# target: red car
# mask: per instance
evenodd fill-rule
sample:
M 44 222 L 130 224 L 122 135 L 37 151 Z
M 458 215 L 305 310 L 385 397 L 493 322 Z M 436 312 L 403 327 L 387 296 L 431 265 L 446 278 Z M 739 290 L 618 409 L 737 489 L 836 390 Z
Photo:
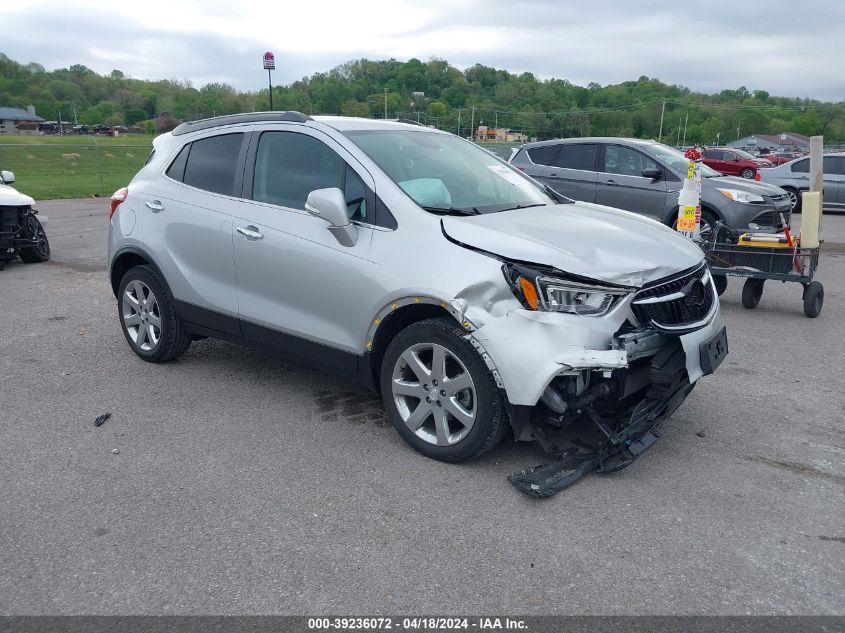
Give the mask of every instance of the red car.
M 762 157 L 771 162 L 775 167 L 795 159 L 803 156 L 805 154 L 798 152 L 780 152 L 776 153 L 768 154 Z
M 705 149 L 702 163 L 725 175 L 736 176 L 740 176 L 744 178 L 753 179 L 756 177 L 757 171 L 762 166 L 758 159 L 745 151 L 731 148 L 716 147 Z

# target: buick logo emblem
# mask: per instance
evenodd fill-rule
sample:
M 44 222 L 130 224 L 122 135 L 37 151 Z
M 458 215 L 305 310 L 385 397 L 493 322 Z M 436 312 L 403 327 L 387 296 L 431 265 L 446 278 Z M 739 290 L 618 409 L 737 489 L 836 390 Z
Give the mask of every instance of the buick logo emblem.
M 684 302 L 687 307 L 700 307 L 704 305 L 706 296 L 704 285 L 700 279 L 694 278 L 684 286 L 681 291 L 684 295 Z

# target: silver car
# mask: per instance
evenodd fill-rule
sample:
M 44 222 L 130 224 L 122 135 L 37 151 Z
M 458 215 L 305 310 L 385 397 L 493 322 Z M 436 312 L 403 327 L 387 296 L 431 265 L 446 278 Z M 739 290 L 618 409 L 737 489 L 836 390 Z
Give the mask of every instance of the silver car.
M 474 458 L 491 449 L 512 429 L 517 438 L 553 446 L 549 430 L 582 422 L 600 434 L 603 459 L 630 460 L 651 441 L 650 430 L 675 410 L 702 376 L 713 371 L 728 351 L 716 293 L 700 249 L 667 227 L 637 215 L 597 205 L 565 201 L 515 169 L 455 135 L 413 124 L 279 112 L 229 116 L 186 124 L 155 139 L 153 154 L 128 186 L 113 196 L 107 263 L 121 327 L 131 351 L 149 362 L 169 361 L 184 353 L 193 340 L 210 336 L 266 349 L 357 381 L 380 393 L 389 416 L 402 438 L 428 457 L 453 462 Z
M 642 214 L 671 226 L 677 218 L 678 194 L 687 172 L 688 161 L 680 151 L 660 143 L 644 140 L 606 137 L 544 141 L 523 145 L 511 159 L 510 163 L 564 195 L 577 200 L 599 203 Z M 770 230 L 779 226 L 781 214 L 788 225 L 790 220 L 791 204 L 786 193 L 778 187 L 739 177 L 725 176 L 702 164 L 701 208 L 701 234 L 708 237 L 712 225 L 719 220 L 741 229 L 756 228 Z
M 803 157 L 769 169 L 761 169 L 759 173 L 763 182 L 771 184 L 781 188 L 787 192 L 794 211 L 800 211 L 802 193 L 809 190 L 810 184 L 810 157 Z M 823 158 L 823 196 L 824 212 L 845 211 L 845 152 L 826 154 Z

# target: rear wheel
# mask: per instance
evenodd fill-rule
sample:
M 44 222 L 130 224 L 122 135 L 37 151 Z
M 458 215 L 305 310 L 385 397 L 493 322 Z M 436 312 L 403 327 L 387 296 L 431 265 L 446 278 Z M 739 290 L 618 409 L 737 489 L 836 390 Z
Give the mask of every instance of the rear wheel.
M 758 305 L 763 293 L 764 280 L 760 279 L 748 278 L 743 286 L 742 295 L 742 304 L 747 309 L 753 309 Z
M 36 263 L 46 261 L 50 259 L 50 246 L 42 225 L 34 213 L 28 213 L 25 219 L 26 237 L 34 243 L 32 246 L 21 247 L 18 251 L 19 258 L 26 263 Z
M 184 353 L 190 345 L 192 339 L 175 311 L 175 303 L 165 283 L 153 269 L 147 266 L 136 266 L 125 273 L 120 284 L 118 294 L 118 311 L 124 336 L 132 349 L 143 360 L 157 363 L 172 360 Z
M 502 396 L 490 371 L 472 345 L 463 338 L 466 332 L 449 318 L 433 318 L 413 324 L 400 332 L 388 346 L 382 363 L 380 381 L 384 406 L 394 426 L 406 442 L 419 452 L 434 459 L 449 462 L 462 462 L 478 457 L 498 444 L 509 428 Z
M 740 172 L 740 177 L 748 179 L 754 179 L 756 172 L 753 168 L 743 168 Z
M 819 282 L 814 281 L 805 287 L 803 301 L 804 312 L 807 317 L 812 318 L 816 318 L 820 313 L 823 305 L 824 297 L 824 292 L 823 285 Z

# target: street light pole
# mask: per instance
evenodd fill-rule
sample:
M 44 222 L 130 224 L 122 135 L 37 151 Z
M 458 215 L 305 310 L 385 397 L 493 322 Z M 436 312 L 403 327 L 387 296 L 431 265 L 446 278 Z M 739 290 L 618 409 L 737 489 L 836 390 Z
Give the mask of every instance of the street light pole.
M 659 132 L 658 142 L 662 142 L 662 134 L 664 118 L 666 101 L 664 100 L 662 104 Z
M 386 121 L 387 117 L 387 101 L 388 89 L 384 87 L 384 118 Z

